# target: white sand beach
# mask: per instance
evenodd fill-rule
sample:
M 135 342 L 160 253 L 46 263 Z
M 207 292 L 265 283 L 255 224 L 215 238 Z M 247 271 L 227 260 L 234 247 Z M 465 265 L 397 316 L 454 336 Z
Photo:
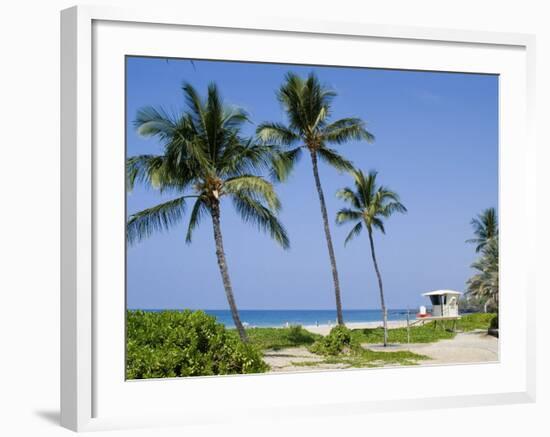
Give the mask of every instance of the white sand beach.
M 382 321 L 374 321 L 372 322 L 366 322 L 346 323 L 346 326 L 350 329 L 370 329 L 384 326 Z M 336 325 L 332 324 L 330 325 L 326 324 L 320 325 L 307 325 L 302 327 L 312 333 L 323 335 L 328 335 L 331 329 Z M 400 320 L 398 321 L 388 321 L 388 328 L 390 329 L 404 327 L 408 326 L 406 320 Z

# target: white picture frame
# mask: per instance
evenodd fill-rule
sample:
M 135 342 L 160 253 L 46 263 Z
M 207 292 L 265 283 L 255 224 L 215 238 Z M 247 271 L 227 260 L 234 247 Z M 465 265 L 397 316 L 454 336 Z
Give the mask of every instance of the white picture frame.
M 199 424 L 244 420 L 252 413 L 256 418 L 338 414 L 363 414 L 367 412 L 531 402 L 535 400 L 534 257 L 536 218 L 531 212 L 514 210 L 506 200 L 514 195 L 534 205 L 536 148 L 533 136 L 534 66 L 535 39 L 531 35 L 387 26 L 359 23 L 313 22 L 270 18 L 230 20 L 214 16 L 189 16 L 181 12 L 152 9 L 144 11 L 104 7 L 80 6 L 62 11 L 61 16 L 61 366 L 61 425 L 76 431 L 131 427 Z M 200 378 L 154 381 L 123 381 L 120 359 L 120 314 L 116 316 L 121 300 L 120 248 L 105 253 L 105 241 L 119 241 L 120 223 L 112 225 L 101 216 L 100 204 L 120 214 L 116 193 L 124 183 L 124 174 L 117 172 L 116 162 L 119 151 L 123 120 L 120 116 L 123 74 L 120 78 L 120 54 L 161 54 L 186 57 L 163 43 L 173 38 L 173 32 L 210 38 L 219 31 L 227 38 L 269 38 L 272 43 L 282 38 L 296 44 L 303 40 L 314 46 L 316 39 L 329 39 L 336 45 L 324 62 L 346 66 L 344 50 L 337 50 L 338 44 L 369 44 L 378 58 L 375 67 L 499 73 L 504 79 L 501 89 L 500 207 L 501 211 L 501 288 L 513 288 L 515 293 L 502 292 L 500 326 L 503 337 L 499 364 L 450 366 L 279 375 Z M 201 50 L 216 59 L 257 59 L 252 41 L 242 53 L 231 53 L 199 42 L 187 57 L 200 57 Z M 438 390 L 409 382 L 420 381 L 431 372 L 446 378 L 456 371 L 460 382 Z M 239 392 L 240 411 L 222 407 L 228 393 Z M 310 394 L 298 403 L 288 387 L 300 387 Z M 183 389 L 192 394 L 192 402 L 172 402 Z M 113 151 L 97 151 L 97 145 L 113 138 Z M 110 58 L 116 60 L 107 66 L 113 81 L 103 84 L 103 70 Z M 145 31 L 156 42 L 147 46 L 138 35 Z M 519 239 L 514 231 L 521 221 L 529 224 Z M 404 45 L 422 55 L 415 60 L 406 56 Z M 274 45 L 267 61 L 283 60 Z M 289 47 L 284 48 L 289 62 L 298 63 Z M 345 400 L 338 398 L 338 387 L 349 394 Z M 507 328 L 512 317 L 516 324 L 514 332 Z M 268 403 L 261 395 L 268 390 L 272 397 Z M 515 167 L 515 182 L 511 185 L 510 176 Z M 364 385 L 369 391 L 350 390 Z M 104 187 L 115 186 L 112 196 Z M 169 409 L 159 398 L 172 403 Z M 112 100 L 105 106 L 105 93 Z M 143 401 L 139 408 L 131 400 Z M 471 385 L 461 378 L 473 378 Z M 106 331 L 119 333 L 105 336 Z M 130 38 L 133 46 L 125 45 Z

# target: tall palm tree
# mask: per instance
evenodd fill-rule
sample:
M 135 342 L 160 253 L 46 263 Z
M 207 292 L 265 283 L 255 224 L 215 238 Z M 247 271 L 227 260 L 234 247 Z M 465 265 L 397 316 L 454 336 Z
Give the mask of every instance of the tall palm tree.
M 318 194 L 332 273 L 336 302 L 338 324 L 343 324 L 340 286 L 335 256 L 330 230 L 327 210 L 318 167 L 318 158 L 339 170 L 351 170 L 352 164 L 329 146 L 342 144 L 350 140 L 365 140 L 370 142 L 374 140 L 374 136 L 366 130 L 364 122 L 358 118 L 347 118 L 331 121 L 331 104 L 337 93 L 321 85 L 316 75 L 312 72 L 305 80 L 293 73 L 288 73 L 283 84 L 277 92 L 277 97 L 286 114 L 288 124 L 273 122 L 263 123 L 258 126 L 257 133 L 260 139 L 267 143 L 272 143 L 284 148 L 273 160 L 273 172 L 278 180 L 284 181 L 288 176 L 299 159 L 304 149 L 308 151 L 310 155 L 316 189 Z
M 240 319 L 229 274 L 224 248 L 221 227 L 222 199 L 227 198 L 231 199 L 236 210 L 245 222 L 253 223 L 266 232 L 284 248 L 290 247 L 285 229 L 275 216 L 281 205 L 272 184 L 256 174 L 260 169 L 268 169 L 270 148 L 264 145 L 259 145 L 241 136 L 241 125 L 249 119 L 243 110 L 225 107 L 215 84 L 209 85 L 207 98 L 203 100 L 190 84 L 184 84 L 183 88 L 187 109 L 180 115 L 171 115 L 162 109 L 147 107 L 138 111 L 135 124 L 140 135 L 159 138 L 164 149 L 163 155 L 144 155 L 131 157 L 127 161 L 127 181 L 130 189 L 138 182 L 155 187 L 161 191 L 177 193 L 178 197 L 131 215 L 127 224 L 127 238 L 130 243 L 148 236 L 153 232 L 167 229 L 179 223 L 183 218 L 188 198 L 195 201 L 190 213 L 186 237 L 186 243 L 191 243 L 193 231 L 206 215 L 211 215 L 218 266 L 234 323 L 242 340 L 247 341 L 246 333 Z
M 407 210 L 401 202 L 397 193 L 384 186 L 378 186 L 376 182 L 377 172 L 372 170 L 366 177 L 361 170 L 354 170 L 350 172 L 355 180 L 355 191 L 348 187 L 342 189 L 337 192 L 337 196 L 350 204 L 352 208 L 343 208 L 337 213 L 336 222 L 342 224 L 351 222 L 355 224 L 345 240 L 345 245 L 361 232 L 364 226 L 368 232 L 371 255 L 378 281 L 384 329 L 384 346 L 387 346 L 387 312 L 385 303 L 382 279 L 376 257 L 372 230 L 377 229 L 385 234 L 384 219 L 397 212 L 404 214 Z
M 498 235 L 488 241 L 481 250 L 482 256 L 470 266 L 479 272 L 467 281 L 468 288 L 467 293 L 471 296 L 486 300 L 498 309 L 499 295 L 499 258 Z
M 495 208 L 489 208 L 485 210 L 470 222 L 474 229 L 475 238 L 467 240 L 466 242 L 476 244 L 476 253 L 480 252 L 491 239 L 498 236 L 498 221 Z

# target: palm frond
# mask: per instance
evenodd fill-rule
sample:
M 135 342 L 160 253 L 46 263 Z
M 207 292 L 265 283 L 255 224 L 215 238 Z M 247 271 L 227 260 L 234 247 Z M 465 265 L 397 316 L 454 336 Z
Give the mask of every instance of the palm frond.
M 163 108 L 156 108 L 149 106 L 138 110 L 134 124 L 139 134 L 143 136 L 158 136 L 162 139 L 165 140 L 172 137 L 178 123 L 177 119 L 166 112 Z
M 353 169 L 353 164 L 347 160 L 334 150 L 325 147 L 321 147 L 317 149 L 317 153 L 322 160 L 329 165 L 341 171 L 349 171 Z
M 307 130 L 308 120 L 304 101 L 305 87 L 305 81 L 297 75 L 291 72 L 288 72 L 285 77 L 285 81 L 278 91 L 277 94 L 277 98 L 284 108 L 290 123 L 291 128 L 303 134 Z
M 193 179 L 192 170 L 184 163 L 178 167 L 176 171 L 170 169 L 170 162 L 166 156 L 146 155 L 139 155 L 127 159 L 126 164 L 126 184 L 129 191 L 133 190 L 136 183 L 140 183 L 144 185 L 158 190 L 162 193 L 166 191 L 181 191 L 185 190 Z
M 482 254 L 480 258 L 470 266 L 479 272 L 467 280 L 467 294 L 475 297 L 487 299 L 498 306 L 499 296 L 499 252 L 498 235 L 487 241 L 481 250 Z
M 281 204 L 271 183 L 259 176 L 251 175 L 243 175 L 225 180 L 224 182 L 223 189 L 223 194 L 241 195 L 242 194 L 254 199 L 260 199 L 266 202 L 269 207 L 270 208 L 276 211 L 280 210 Z
M 271 164 L 271 174 L 274 179 L 278 181 L 283 182 L 287 180 L 294 167 L 298 162 L 302 154 L 302 147 L 298 147 L 288 151 L 282 152 L 276 152 L 272 155 Z
M 353 221 L 361 220 L 363 217 L 363 215 L 361 211 L 349 209 L 350 208 L 342 208 L 337 212 L 336 219 L 336 223 L 339 224 L 343 224 L 348 222 Z
M 181 220 L 183 216 L 185 204 L 185 197 L 180 197 L 130 215 L 127 224 L 127 239 L 130 244 L 148 237 L 155 231 L 164 231 L 169 229 Z
M 471 224 L 474 229 L 475 238 L 473 239 L 466 240 L 467 243 L 476 243 L 476 253 L 481 251 L 490 240 L 498 236 L 498 222 L 496 210 L 495 208 L 488 208 L 471 221 Z
M 250 121 L 248 113 L 244 109 L 237 107 L 225 107 L 224 110 L 222 119 L 221 124 L 223 128 L 229 131 L 234 131 L 241 128 L 243 124 Z
M 140 183 L 144 183 L 150 186 L 158 185 L 158 178 L 156 175 L 161 172 L 163 167 L 165 164 L 165 159 L 163 156 L 153 155 L 141 155 L 128 158 L 126 162 L 126 185 L 128 190 L 132 190 L 137 182 Z
M 351 140 L 364 140 L 368 142 L 373 142 L 375 139 L 374 135 L 367 130 L 363 121 L 358 118 L 344 118 L 327 125 L 322 132 L 322 139 L 327 143 L 332 143 L 341 144 Z
M 351 230 L 344 242 L 344 246 L 345 246 L 355 237 L 359 235 L 363 227 L 363 225 L 361 221 L 359 221 Z
M 383 223 L 381 219 L 377 217 L 374 217 L 371 222 L 371 226 L 378 229 L 384 234 L 385 234 L 385 228 Z
M 266 145 L 254 143 L 252 139 L 244 140 L 238 139 L 231 146 L 225 148 L 223 154 L 219 159 L 217 165 L 220 176 L 232 175 L 236 176 L 255 172 L 259 172 L 271 169 L 270 162 L 274 151 L 273 147 Z
M 376 185 L 377 172 L 374 170 L 369 171 L 367 177 L 361 170 L 357 169 L 351 172 L 354 179 L 358 197 L 362 200 L 362 204 L 368 208 L 373 201 L 375 195 Z
M 354 208 L 359 209 L 363 208 L 362 207 L 361 201 L 360 199 L 352 189 L 348 187 L 345 187 L 345 188 L 338 190 L 336 194 L 337 197 L 351 204 Z
M 290 129 L 285 126 L 281 123 L 262 123 L 257 126 L 256 134 L 259 139 L 267 143 L 274 143 L 279 145 L 290 146 L 294 144 L 300 140 L 300 137 L 294 132 Z
M 285 249 L 290 247 L 289 239 L 285 229 L 271 210 L 252 197 L 242 193 L 239 193 L 232 196 L 233 203 L 238 213 L 245 222 L 256 224 L 260 230 L 266 232 Z
M 380 214 L 385 217 L 389 217 L 395 213 L 405 213 L 408 211 L 406 207 L 402 204 L 399 202 L 389 202 L 391 203 L 383 204 L 380 209 L 381 210 Z
M 204 214 L 210 212 L 206 204 L 200 196 L 196 201 L 191 211 L 189 222 L 186 235 L 186 242 L 191 244 L 192 239 L 192 235 L 194 230 L 200 223 L 201 218 Z

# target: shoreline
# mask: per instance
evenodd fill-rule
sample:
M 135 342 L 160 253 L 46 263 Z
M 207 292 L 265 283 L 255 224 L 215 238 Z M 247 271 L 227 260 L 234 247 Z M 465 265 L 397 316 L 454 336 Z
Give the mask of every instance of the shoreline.
M 315 325 L 289 324 L 289 326 L 283 325 L 260 326 L 254 325 L 245 325 L 245 329 L 261 329 L 265 328 L 280 329 L 285 329 L 291 326 L 300 326 L 304 329 L 314 334 L 327 335 L 337 324 L 333 323 L 329 324 L 328 323 Z M 375 321 L 353 322 L 345 323 L 345 326 L 350 329 L 366 329 L 383 328 L 383 320 Z M 402 328 L 407 326 L 407 320 L 388 320 L 388 329 Z M 233 326 L 227 329 L 235 329 L 235 327 Z

